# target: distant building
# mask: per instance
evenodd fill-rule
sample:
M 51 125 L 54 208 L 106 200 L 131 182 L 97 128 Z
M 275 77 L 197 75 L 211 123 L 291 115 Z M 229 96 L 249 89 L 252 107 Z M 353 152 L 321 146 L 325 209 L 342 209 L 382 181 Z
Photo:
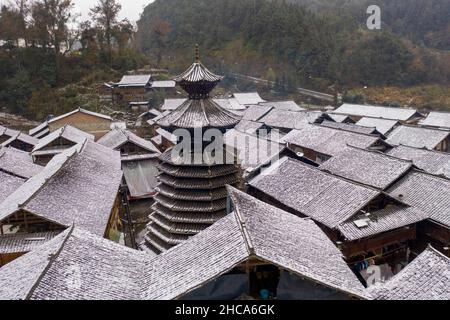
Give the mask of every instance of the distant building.
M 408 146 L 416 148 L 423 148 L 431 150 L 446 152 L 450 151 L 450 130 L 442 130 L 425 128 L 413 126 L 407 126 L 399 126 L 388 135 L 387 143 L 397 146 L 401 145 Z
M 99 96 L 106 98 L 111 96 L 112 101 L 116 103 L 128 104 L 134 102 L 146 102 L 151 100 L 153 92 L 161 92 L 167 95 L 176 95 L 176 84 L 173 80 L 159 81 L 153 79 L 152 75 L 148 74 L 144 74 L 142 75 L 127 75 L 123 76 L 120 82 L 116 83 L 102 85 L 99 89 Z
M 66 125 L 69 125 L 87 133 L 94 135 L 96 140 L 100 138 L 110 131 L 113 124 L 113 119 L 109 116 L 79 108 L 71 112 L 53 118 L 43 123 L 34 129 L 30 130 L 29 134 L 34 137 L 40 138 L 44 137 L 50 133 L 55 131 Z
M 286 142 L 290 148 L 297 152 L 303 153 L 305 157 L 315 162 L 320 164 L 328 160 L 333 156 L 338 154 L 347 148 L 348 145 L 364 149 L 368 148 L 373 150 L 384 151 L 388 150 L 392 147 L 378 136 L 374 135 L 362 134 L 340 129 L 324 127 L 319 125 L 305 124 L 303 129 L 297 130 L 293 130 L 281 140 Z
M 446 129 L 450 130 L 450 113 L 448 112 L 430 112 L 426 119 L 422 120 L 419 124 L 425 127 L 438 128 Z
M 147 101 L 151 98 L 149 94 L 151 86 L 151 75 L 126 75 L 122 77 L 120 82 L 115 84 L 113 90 L 116 103 L 117 102 L 129 103 L 133 101 L 139 102 L 143 101 Z
M 356 124 L 356 125 L 364 127 L 371 127 L 371 128 L 375 127 L 379 132 L 385 136 L 387 136 L 394 129 L 401 124 L 398 120 L 393 120 L 377 118 L 372 118 L 364 117 L 359 120 Z
M 239 104 L 244 105 L 255 105 L 257 104 L 266 102 L 265 100 L 261 98 L 259 94 L 256 92 L 251 92 L 247 93 L 235 93 L 233 94 L 233 98 L 235 98 Z
M 331 113 L 333 114 L 344 115 L 348 115 L 356 122 L 360 120 L 365 117 L 375 118 L 379 118 L 392 120 L 396 120 L 404 124 L 416 124 L 424 116 L 414 109 L 399 108 L 376 106 L 366 105 L 348 104 L 344 104 Z

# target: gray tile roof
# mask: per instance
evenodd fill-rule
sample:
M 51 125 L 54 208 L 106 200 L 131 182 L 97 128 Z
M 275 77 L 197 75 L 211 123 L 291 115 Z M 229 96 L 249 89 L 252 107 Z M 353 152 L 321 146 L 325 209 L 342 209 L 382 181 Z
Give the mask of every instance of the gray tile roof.
M 146 299 L 172 299 L 179 298 L 199 287 L 214 280 L 250 258 L 257 258 L 276 265 L 286 270 L 326 286 L 357 296 L 362 296 L 362 286 L 343 260 L 342 255 L 334 245 L 316 225 L 310 220 L 302 219 L 264 203 L 239 191 L 230 188 L 230 194 L 234 205 L 235 211 L 219 221 L 214 225 L 178 246 L 159 256 L 153 260 L 146 278 L 149 287 L 142 296 Z
M 331 173 L 357 182 L 384 190 L 400 178 L 413 167 L 412 162 L 395 158 L 376 151 L 370 151 L 352 147 L 348 147 L 321 165 L 320 169 L 327 171 Z
M 389 155 L 402 159 L 409 160 L 413 162 L 415 166 L 429 173 L 437 175 L 443 175 L 450 179 L 450 154 L 446 153 L 433 151 L 404 146 L 399 146 L 389 151 Z
M 171 80 L 167 80 L 169 81 L 154 81 L 151 83 L 151 87 L 154 88 L 175 88 L 176 86 L 176 85 L 175 81 Z
M 151 75 L 124 75 L 118 85 L 121 86 L 145 86 L 150 84 L 151 79 Z
M 219 104 L 222 108 L 230 110 L 245 110 L 246 108 L 246 106 L 239 104 L 239 102 L 234 98 L 230 98 L 226 99 L 213 99 L 215 102 Z
M 112 121 L 112 118 L 109 116 L 91 111 L 82 108 L 78 108 L 70 112 L 56 117 L 49 120 L 48 122 L 49 124 L 57 121 L 77 113 L 79 112 L 84 114 L 100 118 L 107 120 Z
M 388 136 L 387 142 L 393 145 L 404 145 L 413 147 L 418 148 L 426 148 L 430 150 L 434 149 L 443 141 L 449 137 L 450 131 L 438 130 L 409 126 L 398 126 L 395 130 L 391 132 Z
M 348 104 L 344 104 L 332 113 L 338 114 L 342 114 L 356 116 L 378 118 L 389 119 L 403 121 L 407 121 L 417 116 L 417 110 L 413 109 L 398 108 L 364 105 Z
M 8 140 L 4 141 L 1 145 L 1 147 L 6 147 L 10 146 L 13 142 L 18 141 L 22 142 L 31 146 L 36 146 L 39 142 L 40 141 L 36 138 L 20 132 L 17 132 L 17 133 L 11 136 Z M 6 136 L 10 136 L 11 131 L 8 128 L 5 132 Z
M 107 225 L 123 175 L 120 166 L 120 154 L 96 143 L 87 140 L 84 144 L 79 144 L 58 155 L 39 173 L 30 179 L 0 204 L 0 219 L 3 220 L 15 212 L 20 208 L 43 218 L 64 226 L 71 226 L 74 222 L 77 226 L 99 235 L 103 236 L 106 230 Z
M 376 118 L 372 118 L 364 117 L 357 122 L 356 125 L 364 127 L 371 127 L 371 128 L 375 127 L 381 134 L 386 135 L 400 123 L 396 120 L 392 120 Z
M 321 223 L 330 228 L 334 228 L 343 223 L 352 217 L 380 194 L 377 190 L 350 182 L 319 170 L 296 160 L 285 157 L 273 165 L 258 176 L 249 182 L 251 186 L 270 196 L 285 205 Z
M 205 67 L 200 61 L 197 61 L 191 65 L 188 69 L 178 76 L 174 77 L 174 81 L 178 83 L 183 82 L 217 82 L 222 81 L 223 77 L 215 74 Z
M 25 156 L 9 148 L 0 148 L 0 171 L 4 171 L 22 178 L 26 179 L 30 178 L 40 172 L 44 168 L 40 166 L 33 163 L 29 161 L 28 156 L 24 157 Z
M 248 107 L 248 109 L 244 112 L 243 119 L 243 120 L 250 121 L 260 122 L 261 117 L 262 118 L 270 112 L 273 108 L 272 106 L 256 105 L 252 105 Z
M 19 187 L 25 183 L 25 179 L 14 176 L 8 173 L 4 172 L 0 170 L 0 203 L 2 202 L 18 189 Z
M 364 288 L 346 264 L 341 253 L 313 221 L 306 219 L 302 219 L 257 200 L 230 187 L 229 191 L 235 211 L 220 220 L 214 225 L 176 247 L 157 257 L 133 250 L 103 239 L 81 229 L 72 227 L 54 238 L 0 269 L 0 299 L 17 300 L 29 299 L 36 300 L 157 300 L 179 298 L 226 273 L 247 260 L 257 258 L 312 281 L 356 297 L 367 298 Z
M 189 99 L 170 114 L 160 119 L 157 123 L 160 126 L 166 128 L 181 128 L 185 129 L 210 127 L 213 128 L 224 128 L 233 127 L 242 119 L 239 116 L 223 108 L 211 99 L 203 99 L 199 100 Z
M 368 148 L 382 141 L 376 136 L 360 134 L 352 132 L 315 125 L 305 125 L 303 129 L 297 130 L 293 130 L 281 140 L 296 146 L 313 150 L 320 153 L 332 156 L 338 154 L 349 145 L 352 146 L 362 148 Z
M 104 136 L 96 142 L 111 149 L 116 149 L 120 147 L 125 143 L 130 142 L 152 153 L 156 154 L 160 154 L 159 150 L 153 143 L 138 136 L 131 131 L 118 129 L 114 129 L 109 132 Z
M 331 128 L 340 129 L 348 131 L 362 134 L 366 134 L 373 135 L 378 134 L 379 136 L 380 132 L 374 127 L 364 127 L 353 124 L 328 121 L 324 121 L 320 124 L 323 126 Z
M 75 144 L 81 143 L 87 139 L 94 142 L 95 136 L 83 131 L 69 125 L 65 125 L 65 126 L 58 129 L 47 136 L 41 139 L 38 144 L 34 147 L 33 152 L 35 152 L 43 149 L 56 140 L 62 138 Z
M 246 133 L 256 135 L 258 131 L 259 130 L 263 128 L 264 124 L 263 124 L 259 122 L 255 122 L 246 120 L 242 120 L 235 126 L 235 130 Z
M 165 99 L 164 103 L 161 108 L 162 111 L 172 111 L 176 109 L 180 106 L 185 102 L 188 100 L 184 98 L 180 98 L 182 99 Z
M 70 228 L 57 237 L 0 269 L 0 299 L 17 300 L 29 299 L 34 300 L 135 300 L 140 299 L 142 273 L 150 259 L 147 254 L 138 252 L 93 235 L 83 230 Z
M 369 288 L 368 291 L 375 299 L 382 300 L 441 300 L 446 301 L 450 300 L 450 259 L 431 247 L 429 247 L 403 270 L 384 284 L 378 284 Z
M 312 123 L 321 122 L 325 118 L 329 116 L 319 111 L 300 111 L 296 112 L 290 111 L 286 111 L 278 109 L 273 109 L 266 115 L 259 120 L 258 121 L 263 123 L 268 126 L 273 128 L 294 129 L 299 129 L 304 128 L 307 124 Z
M 327 114 L 336 122 L 343 123 L 350 120 L 352 119 L 347 115 L 342 115 L 330 113 Z
M 2 136 L 4 135 L 10 138 L 19 134 L 20 132 L 20 131 L 12 129 L 10 129 L 1 125 L 0 126 L 0 136 Z
M 338 229 L 340 232 L 347 240 L 352 241 L 372 236 L 396 229 L 416 224 L 416 223 L 428 219 L 429 215 L 415 208 L 391 205 L 383 209 L 370 213 L 370 217 L 364 216 L 356 216 L 352 219 L 340 225 Z M 357 221 L 362 219 L 367 223 L 367 227 L 360 228 L 354 223 Z
M 43 122 L 38 126 L 34 128 L 29 131 L 29 135 L 34 136 L 35 136 L 40 132 L 46 129 L 48 129 L 48 122 Z
M 421 121 L 420 124 L 425 126 L 429 126 L 439 128 L 446 128 L 450 129 L 450 113 L 448 112 L 431 112 L 427 117 L 427 118 Z
M 288 111 L 299 111 L 306 110 L 298 105 L 295 101 L 269 101 L 271 102 L 266 102 L 260 103 L 260 105 L 265 106 L 271 106 L 277 109 Z
M 233 96 L 238 102 L 239 104 L 244 105 L 252 105 L 265 102 L 265 100 L 263 100 L 257 92 L 250 92 L 248 93 L 234 93 Z
M 433 220 L 448 227 L 450 226 L 450 180 L 425 173 L 417 171 L 413 171 L 389 189 L 389 193 L 393 196 L 400 199 L 404 202 L 426 213 Z
M 41 233 L 25 234 L 15 234 L 0 236 L 0 254 L 21 253 L 25 253 L 30 251 L 36 248 L 52 239 L 60 233 L 58 232 L 39 232 Z

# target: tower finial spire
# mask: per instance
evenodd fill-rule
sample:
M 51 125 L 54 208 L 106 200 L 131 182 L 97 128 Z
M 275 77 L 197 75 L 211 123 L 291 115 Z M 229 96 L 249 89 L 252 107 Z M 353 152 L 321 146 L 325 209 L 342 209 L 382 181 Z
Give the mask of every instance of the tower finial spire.
M 200 45 L 196 44 L 195 53 L 196 57 L 194 58 L 197 60 L 195 60 L 198 64 L 200 61 L 200 55 L 199 46 Z

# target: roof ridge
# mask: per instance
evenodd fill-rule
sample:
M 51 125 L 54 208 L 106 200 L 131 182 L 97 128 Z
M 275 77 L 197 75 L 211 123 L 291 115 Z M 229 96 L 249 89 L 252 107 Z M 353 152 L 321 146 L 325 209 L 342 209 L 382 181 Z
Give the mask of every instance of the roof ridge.
M 414 165 L 414 163 L 412 160 L 408 160 L 400 158 L 395 157 L 385 153 L 378 150 L 373 150 L 361 148 L 347 143 L 347 146 L 351 148 L 378 155 L 386 156 L 385 157 L 400 161 L 401 162 L 405 162 Z
M 43 279 L 51 267 L 52 265 L 59 256 L 68 240 L 71 236 L 75 227 L 72 225 L 58 248 L 58 249 L 54 254 L 50 254 L 49 257 L 48 261 L 46 266 L 36 281 L 33 285 L 28 293 L 25 298 L 25 300 L 30 300 L 35 291 L 38 287 L 40 283 Z
M 309 125 L 310 125 L 323 128 L 327 128 L 327 129 L 339 131 L 344 132 L 348 132 L 353 134 L 362 135 L 373 138 L 378 138 L 376 139 L 386 142 L 378 136 L 374 134 L 369 134 L 356 132 L 354 131 L 346 130 L 342 128 L 338 128 L 323 126 L 321 124 L 315 123 L 309 123 Z M 303 129 L 299 129 L 300 131 Z
M 68 157 L 67 158 L 65 162 L 47 178 L 45 178 L 45 180 L 42 185 L 31 194 L 24 202 L 19 204 L 17 208 L 22 208 L 26 206 L 36 195 L 39 191 L 43 189 L 54 176 L 60 172 L 62 168 L 66 165 L 69 160 L 72 159 L 75 154 L 78 154 L 78 152 L 74 152 Z M 28 179 L 24 184 L 25 185 L 32 179 Z M 71 148 L 76 148 L 76 146 L 75 146 Z M 44 173 L 44 170 L 40 171 Z
M 449 262 L 450 262 L 450 257 L 448 257 L 441 252 L 439 251 L 430 244 L 428 244 L 427 249 L 431 250 L 433 252 L 438 255 L 442 258 L 443 258 Z
M 246 225 L 246 222 L 243 216 L 240 212 L 237 199 L 235 195 L 235 190 L 231 186 L 227 186 L 227 189 L 231 199 L 234 205 L 234 209 L 236 219 L 238 223 L 240 231 L 241 231 L 247 249 L 250 255 L 256 254 L 255 253 L 255 249 Z
M 393 149 L 394 150 L 398 147 L 402 147 L 406 148 L 411 149 L 428 152 L 431 153 L 435 153 L 441 155 L 445 155 L 450 157 L 450 153 L 442 151 L 432 150 L 425 148 L 427 147 L 419 148 L 418 148 L 406 145 L 401 143 L 398 146 Z

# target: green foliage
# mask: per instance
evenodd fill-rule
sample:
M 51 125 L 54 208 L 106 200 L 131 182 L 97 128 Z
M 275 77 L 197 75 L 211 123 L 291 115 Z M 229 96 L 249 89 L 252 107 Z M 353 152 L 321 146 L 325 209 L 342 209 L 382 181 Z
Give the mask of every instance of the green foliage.
M 96 86 L 100 83 L 116 79 L 127 71 L 138 68 L 146 64 L 146 59 L 131 46 L 135 28 L 127 20 L 116 22 L 117 13 L 107 11 L 108 18 L 100 12 L 96 14 L 96 25 L 92 27 L 90 22 L 83 22 L 78 30 L 70 31 L 69 22 L 71 16 L 72 0 L 62 0 L 48 1 L 38 0 L 31 2 L 23 2 L 27 6 L 23 11 L 12 2 L 1 7 L 0 16 L 0 84 L 0 106 L 5 107 L 11 112 L 26 115 L 31 118 L 41 120 L 50 114 L 60 114 L 81 106 L 94 109 L 98 108 L 95 92 Z M 69 49 L 76 40 L 80 40 L 81 48 L 77 51 Z M 100 4 L 116 5 L 114 0 L 102 0 Z M 95 93 L 87 92 L 83 86 L 90 87 Z M 108 31 L 106 28 L 104 18 L 108 20 Z M 73 86 L 78 83 L 82 86 Z
M 194 44 L 199 42 L 203 61 L 222 74 L 237 73 L 259 76 L 276 82 L 275 91 L 285 92 L 291 90 L 284 87 L 288 84 L 323 89 L 335 83 L 347 87 L 371 84 L 384 85 L 404 85 L 427 82 L 448 82 L 450 71 L 430 72 L 428 66 L 450 64 L 443 59 L 438 62 L 437 57 L 427 54 L 427 48 L 420 53 L 391 32 L 392 28 L 382 31 L 372 31 L 362 28 L 365 24 L 367 6 L 358 5 L 357 1 L 334 0 L 329 3 L 321 0 L 287 1 L 246 0 L 157 0 L 146 7 L 138 24 L 137 43 L 141 50 L 175 72 L 179 72 L 192 61 L 194 54 Z M 408 20 L 396 9 L 395 14 L 399 19 Z M 164 40 L 161 37 L 161 25 L 165 26 Z M 309 4 L 309 8 L 292 3 Z M 338 10 L 344 1 L 346 9 Z M 407 7 L 403 0 L 399 7 Z M 382 0 L 389 8 L 394 6 Z

